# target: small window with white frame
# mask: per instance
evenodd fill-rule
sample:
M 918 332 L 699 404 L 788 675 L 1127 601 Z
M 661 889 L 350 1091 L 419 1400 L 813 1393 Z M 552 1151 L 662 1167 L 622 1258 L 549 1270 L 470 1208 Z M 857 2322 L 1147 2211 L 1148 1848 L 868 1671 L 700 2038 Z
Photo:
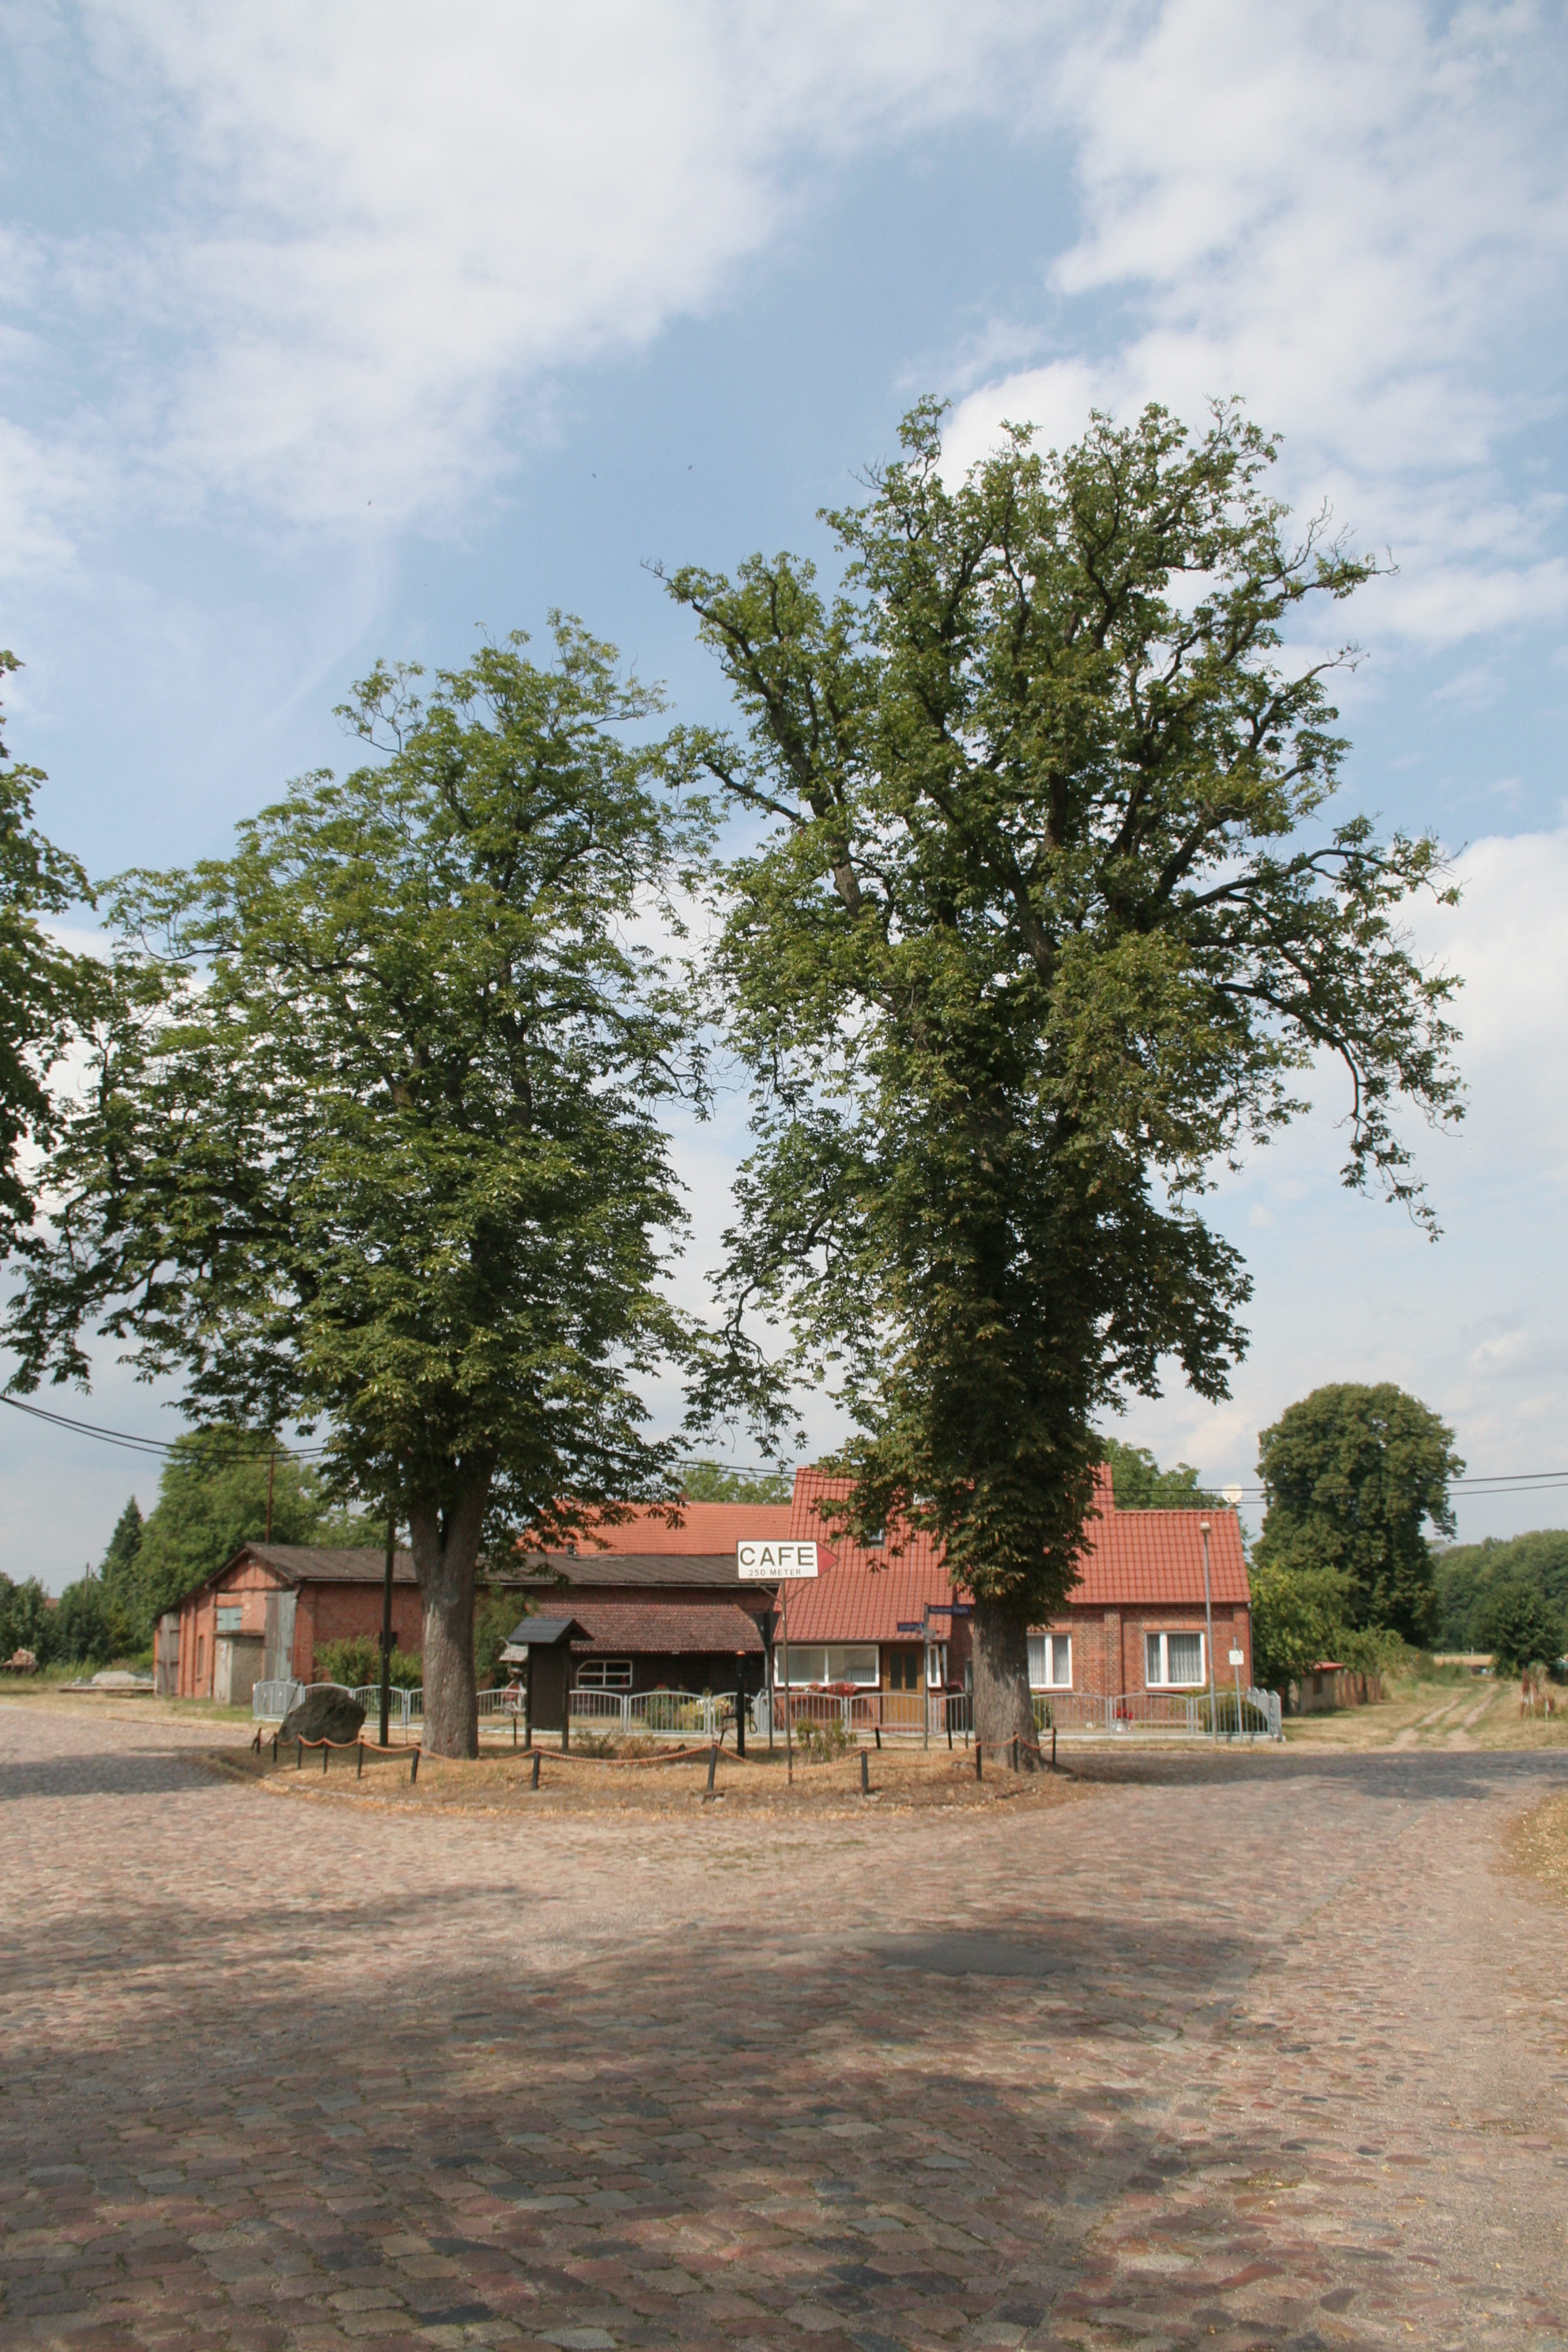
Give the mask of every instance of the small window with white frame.
M 1151 1687 L 1195 1687 L 1205 1683 L 1204 1634 L 1197 1633 L 1146 1633 L 1146 1685 Z
M 583 1689 L 630 1692 L 633 1680 L 633 1664 L 629 1658 L 590 1657 L 580 1660 L 576 1674 L 576 1686 Z
M 243 1603 L 218 1603 L 216 1616 L 216 1631 L 221 1636 L 238 1634 L 243 1629 L 244 1612 Z
M 1031 1634 L 1028 1638 L 1028 1661 L 1029 1681 L 1032 1689 L 1070 1689 L 1072 1682 L 1070 1634 Z

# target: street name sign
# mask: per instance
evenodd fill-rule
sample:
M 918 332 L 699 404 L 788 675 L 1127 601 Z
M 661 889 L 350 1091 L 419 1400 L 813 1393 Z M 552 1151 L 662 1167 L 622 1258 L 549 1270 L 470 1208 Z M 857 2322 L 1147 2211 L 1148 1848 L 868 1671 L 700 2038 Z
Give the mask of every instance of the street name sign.
M 816 1542 L 740 1541 L 736 1549 L 738 1575 L 741 1580 L 775 1581 L 783 1580 L 816 1579 L 818 1572 Z

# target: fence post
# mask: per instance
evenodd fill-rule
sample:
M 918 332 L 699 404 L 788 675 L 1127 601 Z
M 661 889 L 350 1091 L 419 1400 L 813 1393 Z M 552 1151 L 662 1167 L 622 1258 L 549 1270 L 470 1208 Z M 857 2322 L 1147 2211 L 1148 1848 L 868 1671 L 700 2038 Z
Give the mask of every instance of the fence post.
M 302 1769 L 302 1753 L 303 1748 L 302 1736 L 297 1739 L 297 1769 Z
M 420 1753 L 419 1748 L 416 1747 L 412 1752 L 410 1786 L 416 1782 Z
M 363 1779 L 363 1732 L 356 1744 L 356 1779 Z
M 869 1793 L 868 1771 L 868 1753 L 862 1748 L 859 1752 L 860 1769 L 860 1783 L 862 1795 Z
M 540 1780 L 542 1757 L 539 1750 L 533 1749 L 530 1787 L 536 1791 L 540 1785 Z
M 718 1746 L 714 1742 L 710 1748 L 707 1779 L 707 1795 L 711 1797 L 714 1792 L 715 1777 L 719 1753 Z
M 323 1739 L 322 1745 L 323 1765 L 323 1775 L 327 1771 L 330 1759 L 331 1745 L 330 1739 Z
M 974 1742 L 974 1753 L 975 1775 L 977 1781 L 983 1780 L 983 1750 L 982 1744 L 976 1736 Z

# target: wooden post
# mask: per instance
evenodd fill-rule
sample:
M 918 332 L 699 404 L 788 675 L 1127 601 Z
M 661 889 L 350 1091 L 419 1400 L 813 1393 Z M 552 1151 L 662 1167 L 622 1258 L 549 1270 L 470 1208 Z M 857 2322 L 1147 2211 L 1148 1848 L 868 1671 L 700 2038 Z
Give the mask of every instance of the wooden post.
M 737 1655 L 736 1726 L 737 1757 L 742 1760 L 745 1757 L 745 1719 L 746 1706 L 744 1688 L 744 1654 L 740 1652 Z
M 540 1786 L 542 1759 L 540 1752 L 535 1749 L 532 1753 L 531 1780 L 530 1784 L 531 1789 L 537 1790 Z
M 393 1506 L 389 1501 L 384 1554 L 381 1650 L 379 1740 L 384 1748 L 389 1743 L 390 1706 L 390 1663 L 393 1643 L 393 1593 L 396 1522 Z
M 710 1745 L 707 1776 L 706 1796 L 712 1797 L 714 1790 L 716 1770 L 719 1756 L 719 1748 L 716 1741 Z
M 416 1747 L 413 1750 L 411 1761 L 411 1787 L 416 1782 L 420 1753 L 419 1748 Z
M 975 1775 L 977 1781 L 983 1780 L 983 1754 L 982 1744 L 976 1737 L 974 1747 Z
M 524 1745 L 527 1749 L 533 1750 L 534 1709 L 533 1705 L 533 1678 L 534 1664 L 532 1648 L 530 1644 L 526 1669 L 524 1698 L 527 1718 L 527 1730 Z M 533 1785 L 538 1786 L 537 1769 Z
M 869 1790 L 868 1774 L 868 1754 L 862 1747 L 860 1753 L 860 1782 L 862 1794 L 868 1794 Z
M 357 1749 L 356 1761 L 356 1779 L 363 1780 L 363 1729 L 356 1745 Z

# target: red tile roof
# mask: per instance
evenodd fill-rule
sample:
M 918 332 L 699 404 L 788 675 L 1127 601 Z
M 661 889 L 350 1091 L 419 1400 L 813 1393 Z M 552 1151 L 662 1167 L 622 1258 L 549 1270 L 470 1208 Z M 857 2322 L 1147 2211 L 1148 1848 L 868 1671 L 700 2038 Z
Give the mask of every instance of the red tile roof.
M 755 1618 L 735 1602 L 604 1601 L 573 1596 L 573 1612 L 588 1637 L 586 1643 L 574 1641 L 573 1652 L 586 1654 L 761 1654 L 763 1646 Z M 526 1620 L 519 1634 L 526 1640 Z
M 591 1523 L 577 1538 L 576 1549 L 584 1556 L 610 1551 L 646 1555 L 690 1553 L 711 1555 L 727 1552 L 732 1557 L 738 1541 L 786 1539 L 791 1532 L 792 1506 L 700 1502 L 687 1502 L 680 1506 L 681 1525 L 673 1527 L 648 1507 L 634 1507 L 626 1518 L 616 1524 Z
M 1202 1522 L 1210 1524 L 1209 1560 L 1211 1597 L 1215 1605 L 1250 1604 L 1250 1591 L 1237 1513 L 1229 1508 L 1112 1511 L 1089 1525 L 1089 1547 L 1068 1600 L 1073 1606 L 1202 1605 L 1204 1599 Z
M 832 1642 L 899 1640 L 898 1625 L 917 1621 L 925 1603 L 949 1602 L 955 1597 L 936 1538 L 891 1522 L 884 1548 L 858 1547 L 834 1533 L 821 1513 L 822 1503 L 848 1495 L 850 1482 L 807 1468 L 797 1471 L 790 1535 L 794 1539 L 831 1538 L 818 1580 L 790 1588 L 790 1630 L 794 1640 Z M 1203 1605 L 1202 1521 L 1209 1520 L 1211 1596 L 1215 1605 L 1249 1604 L 1250 1595 L 1237 1518 L 1233 1510 L 1117 1511 L 1110 1470 L 1102 1466 L 1096 1475 L 1096 1514 L 1088 1524 L 1089 1545 L 1067 1606 L 1139 1608 Z

